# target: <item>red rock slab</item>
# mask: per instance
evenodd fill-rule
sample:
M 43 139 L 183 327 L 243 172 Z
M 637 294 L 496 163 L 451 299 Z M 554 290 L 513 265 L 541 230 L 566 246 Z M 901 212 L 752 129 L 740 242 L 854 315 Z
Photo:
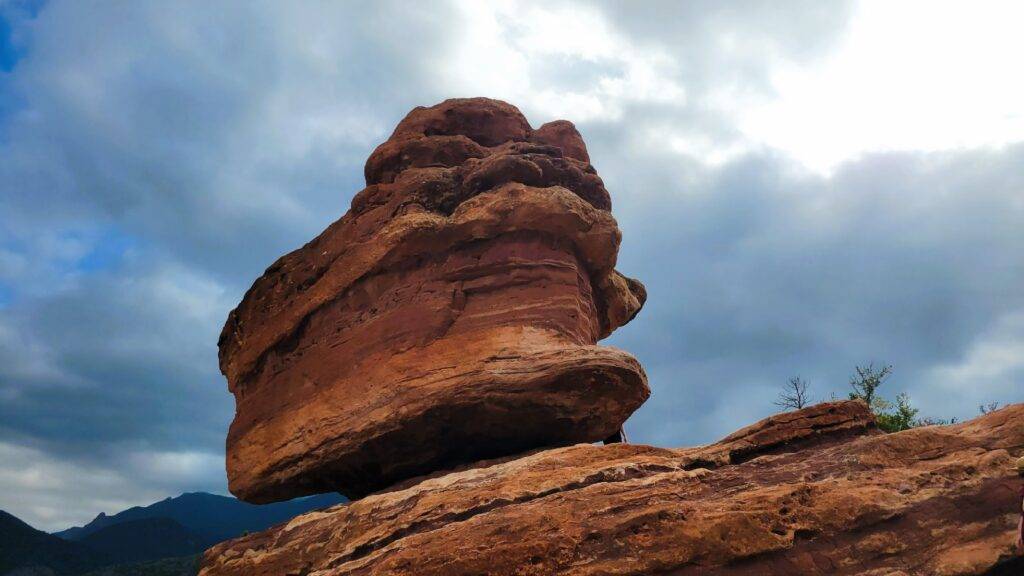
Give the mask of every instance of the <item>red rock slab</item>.
M 731 459 L 736 437 L 702 448 L 672 450 L 636 445 L 577 445 L 495 461 L 426 479 L 357 501 L 301 516 L 272 529 L 220 544 L 205 552 L 201 576 L 309 574 L 319 576 L 375 574 L 458 575 L 754 574 L 925 575 L 1010 574 L 1022 564 L 1013 555 L 1020 483 L 1010 465 L 1024 449 L 1024 404 L 1013 405 L 963 424 L 918 428 L 895 434 L 879 434 L 863 403 L 844 402 L 822 405 L 761 422 L 740 438 L 744 446 L 761 445 Z

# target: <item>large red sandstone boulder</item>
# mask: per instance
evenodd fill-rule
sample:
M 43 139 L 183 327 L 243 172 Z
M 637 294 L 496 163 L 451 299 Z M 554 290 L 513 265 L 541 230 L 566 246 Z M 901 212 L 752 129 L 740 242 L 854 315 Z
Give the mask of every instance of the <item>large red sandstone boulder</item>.
M 407 483 L 352 503 L 303 515 L 275 528 L 218 545 L 204 554 L 201 576 L 360 575 L 708 575 L 941 575 L 1020 574 L 1024 561 L 1013 558 L 1019 483 L 1010 464 L 1024 449 L 1024 404 L 1014 405 L 963 424 L 919 428 L 895 434 L 879 434 L 866 405 L 857 402 L 823 404 L 770 418 L 708 446 L 677 451 L 636 445 L 582 445 L 542 451 Z
M 413 110 L 366 162 L 367 187 L 354 197 L 350 211 L 303 247 L 279 259 L 255 283 L 226 321 L 219 343 L 221 368 L 237 403 L 227 442 L 229 489 L 244 501 L 265 502 L 332 490 L 356 498 L 410 477 L 476 460 L 513 454 L 534 448 L 596 441 L 611 435 L 649 395 L 644 372 L 632 355 L 595 344 L 637 314 L 645 299 L 643 285 L 614 271 L 621 234 L 610 212 L 610 197 L 589 161 L 583 140 L 571 124 L 562 120 L 533 130 L 514 106 L 488 99 L 465 99 Z

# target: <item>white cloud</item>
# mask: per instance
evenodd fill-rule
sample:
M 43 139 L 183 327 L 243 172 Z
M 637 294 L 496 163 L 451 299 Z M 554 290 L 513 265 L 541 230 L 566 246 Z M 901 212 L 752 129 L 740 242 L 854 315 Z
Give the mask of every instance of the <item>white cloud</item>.
M 128 453 L 125 460 L 128 464 L 120 468 L 86 463 L 59 458 L 40 450 L 0 440 L 0 508 L 18 517 L 39 530 L 54 531 L 88 522 L 100 512 L 115 513 L 132 506 L 147 505 L 168 495 L 167 489 L 172 483 L 217 489 L 209 480 L 210 466 L 223 464 L 218 455 L 195 453 Z
M 179 451 L 138 452 L 129 454 L 126 460 L 138 480 L 145 480 L 154 485 L 167 486 L 182 486 L 208 484 L 211 477 L 219 478 L 218 470 L 224 466 L 224 459 L 222 455 L 191 450 Z
M 975 340 L 962 358 L 936 366 L 926 376 L 919 388 L 924 405 L 933 411 L 952 404 L 972 407 L 1000 400 L 1004 403 L 1009 399 L 1020 400 L 1019 396 L 1024 387 L 1024 311 L 1016 310 L 995 321 L 991 328 Z M 942 391 L 942 395 L 934 395 L 938 391 Z
M 909 2 L 867 0 L 859 4 L 840 48 L 831 57 L 810 64 L 780 61 L 770 73 L 778 98 L 738 114 L 741 128 L 749 139 L 786 151 L 814 170 L 827 174 L 839 163 L 869 151 L 904 150 L 933 150 L 1000 145 L 1024 139 L 1024 75 L 1019 73 L 1024 44 L 1019 24 L 1024 20 L 1024 3 L 1009 1 L 960 2 L 925 0 Z
M 584 5 L 566 3 L 552 4 L 503 2 L 493 3 L 467 1 L 458 3 L 461 26 L 455 31 L 445 59 L 438 64 L 447 89 L 455 94 L 486 95 L 514 102 L 528 114 L 537 115 L 536 121 L 570 117 L 579 124 L 591 121 L 612 122 L 621 118 L 623 106 L 633 103 L 661 103 L 686 104 L 686 91 L 677 80 L 676 62 L 666 51 L 648 46 L 641 47 L 615 29 L 600 10 Z M 567 72 L 572 81 L 558 77 Z

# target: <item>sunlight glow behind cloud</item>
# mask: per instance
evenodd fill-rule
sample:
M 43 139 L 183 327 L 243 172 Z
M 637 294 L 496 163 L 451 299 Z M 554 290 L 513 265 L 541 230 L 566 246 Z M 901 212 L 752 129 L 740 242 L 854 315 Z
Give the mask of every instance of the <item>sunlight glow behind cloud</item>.
M 523 5 L 512 2 L 489 3 L 467 1 L 458 3 L 460 15 L 465 21 L 451 48 L 451 60 L 442 65 L 450 93 L 483 94 L 517 103 L 519 107 L 548 119 L 572 117 L 577 124 L 595 120 L 614 121 L 621 117 L 623 105 L 630 102 L 669 102 L 679 106 L 686 103 L 685 89 L 673 79 L 675 62 L 666 52 L 649 48 L 641 49 L 615 30 L 600 11 L 591 7 L 568 4 L 550 6 L 535 4 Z M 570 79 L 557 77 L 557 70 L 570 73 Z
M 750 139 L 784 150 L 817 172 L 830 173 L 837 164 L 866 152 L 893 150 L 931 150 L 1000 145 L 1024 138 L 1024 76 L 1021 72 L 1024 38 L 1020 28 L 1024 18 L 1024 3 L 984 1 L 974 2 L 927 1 L 899 2 L 868 0 L 858 6 L 840 50 L 820 63 L 805 67 L 781 62 L 772 76 L 778 99 L 741 115 L 741 127 Z

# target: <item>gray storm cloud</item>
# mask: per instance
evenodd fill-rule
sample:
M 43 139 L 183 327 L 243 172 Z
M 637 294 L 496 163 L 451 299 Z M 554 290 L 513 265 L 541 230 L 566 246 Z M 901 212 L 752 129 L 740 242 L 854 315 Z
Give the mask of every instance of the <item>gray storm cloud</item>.
M 744 139 L 722 97 L 771 98 L 770 69 L 780 61 L 800 63 L 824 57 L 844 33 L 850 9 L 839 2 L 779 8 L 770 2 L 645 5 L 560 3 L 528 5 L 514 12 L 531 19 L 549 9 L 597 14 L 616 50 L 587 54 L 537 52 L 525 39 L 531 22 L 502 15 L 494 41 L 522 75 L 493 92 L 481 65 L 457 68 L 482 21 L 464 6 L 375 3 L 356 10 L 335 4 L 298 12 L 273 5 L 133 4 L 101 8 L 53 1 L 32 17 L 7 11 L 26 43 L 25 54 L 2 81 L 11 96 L 0 105 L 0 392 L 0 489 L 0 507 L 48 530 L 184 490 L 224 491 L 223 438 L 234 407 L 216 367 L 216 339 L 221 323 L 253 279 L 278 256 L 300 245 L 342 214 L 362 183 L 362 162 L 409 108 L 454 96 L 482 95 L 509 98 L 538 126 L 555 110 L 576 122 L 611 193 L 624 238 L 619 268 L 647 283 L 650 296 L 642 315 L 610 341 L 638 355 L 650 375 L 654 397 L 628 423 L 633 441 L 678 445 L 707 442 L 771 411 L 778 384 L 800 373 L 819 397 L 843 393 L 853 365 L 873 360 L 895 364 L 892 393 L 906 390 L 926 415 L 969 417 L 980 402 L 1015 400 L 1024 366 L 1024 264 L 1023 145 L 942 152 L 883 152 L 849 160 L 828 177 L 809 172 L 779 151 L 753 146 L 718 164 L 669 144 L 670 137 L 697 138 L 727 146 Z M 654 82 L 681 88 L 678 99 L 629 90 L 652 69 Z M 608 113 L 561 112 L 563 91 Z

